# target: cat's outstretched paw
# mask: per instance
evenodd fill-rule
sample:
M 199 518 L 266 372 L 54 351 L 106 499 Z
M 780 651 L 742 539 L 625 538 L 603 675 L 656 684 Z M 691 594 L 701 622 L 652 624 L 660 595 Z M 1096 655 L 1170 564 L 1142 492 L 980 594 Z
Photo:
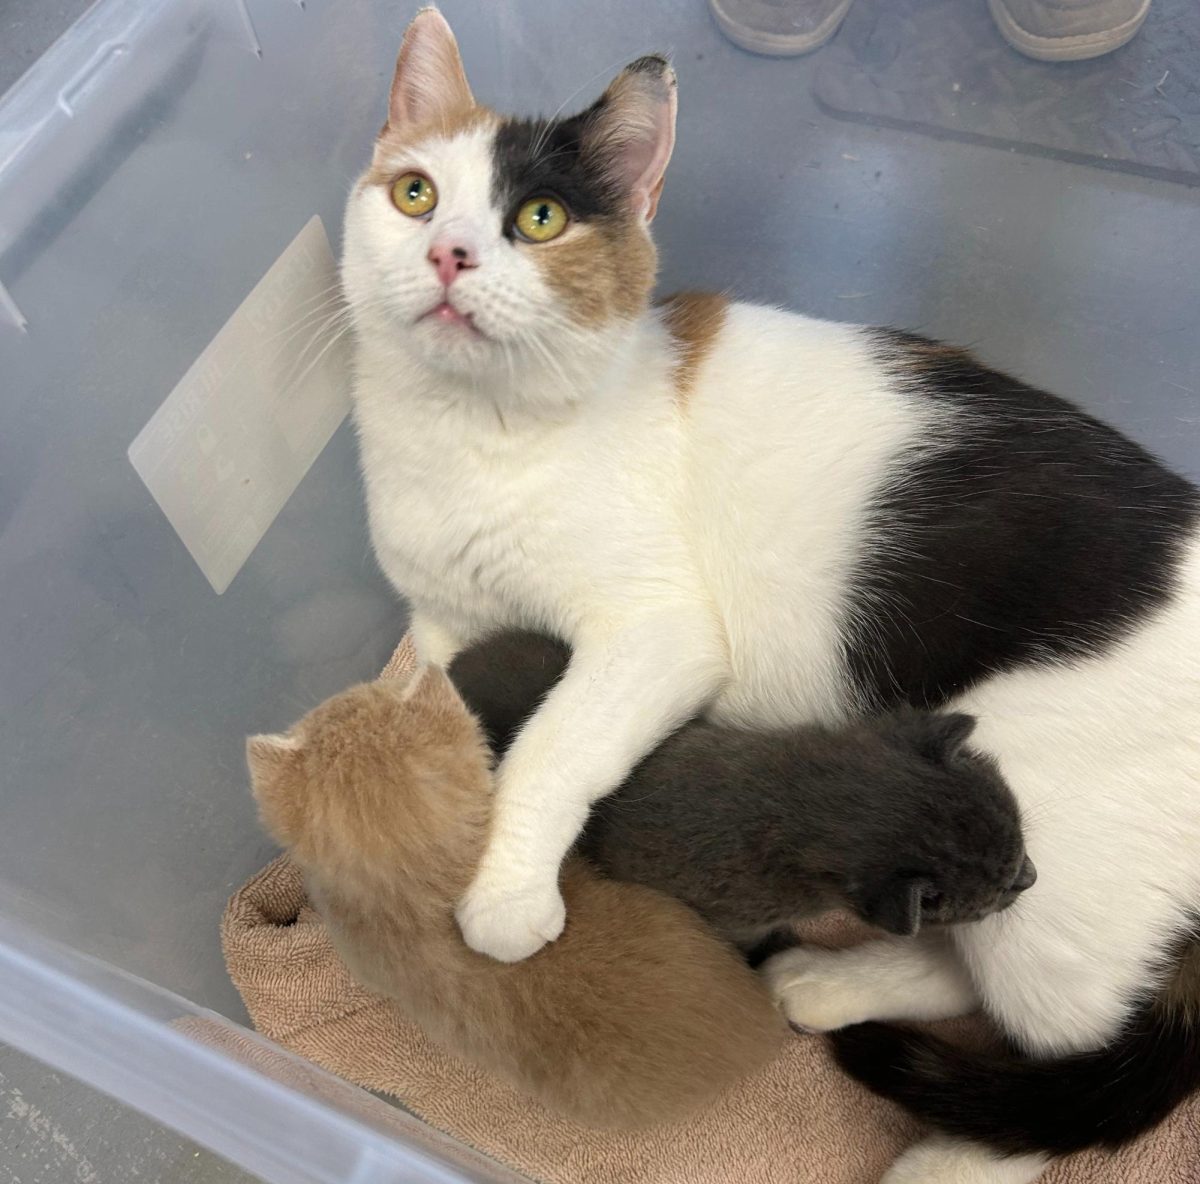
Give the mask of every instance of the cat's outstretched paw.
M 535 953 L 546 943 L 559 938 L 565 923 L 565 906 L 556 883 L 517 883 L 489 877 L 476 879 L 455 911 L 464 940 L 472 949 L 503 962 L 518 962 Z
M 871 999 L 863 989 L 864 984 L 848 973 L 843 952 L 803 946 L 797 946 L 772 956 L 759 968 L 776 1003 L 793 1026 L 810 1032 L 827 1032 L 871 1018 Z
M 1037 1155 L 1000 1156 L 980 1145 L 939 1136 L 924 1140 L 911 1147 L 898 1158 L 882 1179 L 881 1184 L 1032 1184 L 1042 1173 L 1049 1160 Z

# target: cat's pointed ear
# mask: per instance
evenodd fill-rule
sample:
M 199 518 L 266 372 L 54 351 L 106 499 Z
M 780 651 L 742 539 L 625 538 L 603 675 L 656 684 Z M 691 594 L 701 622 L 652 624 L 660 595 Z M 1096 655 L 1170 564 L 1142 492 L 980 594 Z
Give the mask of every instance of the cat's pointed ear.
M 417 13 L 406 31 L 399 53 L 390 93 L 388 127 L 397 132 L 418 125 L 438 124 L 473 107 L 475 102 L 468 84 L 456 40 L 448 23 L 435 7 L 426 7 Z
M 466 704 L 445 669 L 432 663 L 419 670 L 403 694 L 403 698 L 407 701 L 418 703 L 426 707 L 444 711 L 453 716 L 466 715 L 468 711 Z
M 246 757 L 251 779 L 251 786 L 264 825 L 278 841 L 286 845 L 295 840 L 294 826 L 296 815 L 289 772 L 293 770 L 300 752 L 300 741 L 288 734 L 263 734 L 249 737 L 246 743 Z
M 932 882 L 925 878 L 906 875 L 889 876 L 881 886 L 874 886 L 852 896 L 855 910 L 862 919 L 890 933 L 900 936 L 915 936 L 920 928 L 922 917 L 922 905 L 925 894 L 932 891 Z
M 958 756 L 973 732 L 977 722 L 974 716 L 960 712 L 918 712 L 907 722 L 907 730 L 922 755 L 928 760 L 945 763 Z
M 293 735 L 280 733 L 255 735 L 248 738 L 246 744 L 247 762 L 253 783 L 265 782 L 277 776 L 291 766 L 300 750 L 300 740 Z
M 653 54 L 633 62 L 613 81 L 592 110 L 584 137 L 585 151 L 598 158 L 613 187 L 626 197 L 635 214 L 649 221 L 655 214 L 674 145 L 677 104 L 676 76 L 667 59 Z

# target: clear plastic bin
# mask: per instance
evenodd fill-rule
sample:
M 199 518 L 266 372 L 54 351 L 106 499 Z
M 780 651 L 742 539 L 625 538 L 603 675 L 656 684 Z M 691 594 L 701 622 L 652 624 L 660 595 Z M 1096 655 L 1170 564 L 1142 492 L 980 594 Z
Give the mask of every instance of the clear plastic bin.
M 282 726 L 326 695 L 380 668 L 406 618 L 370 557 L 350 431 L 342 426 L 224 594 L 215 593 L 128 462 L 127 447 L 212 337 L 313 214 L 321 215 L 337 250 L 342 202 L 382 118 L 396 46 L 415 5 L 348 0 L 102 0 L 0 104 L 0 1038 L 131 1103 L 271 1181 L 503 1180 L 509 1175 L 363 1093 L 326 1083 L 306 1091 L 195 1042 L 169 1021 L 197 1014 L 229 1027 L 245 1017 L 220 958 L 217 924 L 226 896 L 273 854 L 256 825 L 241 756 L 245 733 Z M 590 101 L 622 63 L 654 48 L 672 51 L 680 77 L 680 138 L 657 223 L 665 287 L 710 286 L 832 318 L 897 324 L 974 346 L 990 361 L 1083 402 L 1194 476 L 1200 473 L 1198 188 L 1153 166 L 1122 171 L 1066 153 L 1016 150 L 977 134 L 934 135 L 891 118 L 848 118 L 814 98 L 822 59 L 757 59 L 722 39 L 703 1 L 444 1 L 478 97 L 501 109 L 552 111 Z M 1113 104 L 1129 57 L 1088 68 L 1109 73 Z

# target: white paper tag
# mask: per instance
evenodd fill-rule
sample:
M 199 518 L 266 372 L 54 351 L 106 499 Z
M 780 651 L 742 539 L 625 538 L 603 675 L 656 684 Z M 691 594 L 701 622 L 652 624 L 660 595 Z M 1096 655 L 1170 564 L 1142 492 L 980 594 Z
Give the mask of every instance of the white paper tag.
M 320 217 L 313 217 L 234 313 L 128 448 L 129 460 L 216 592 L 223 594 L 341 422 L 349 409 L 349 357 L 347 337 L 332 325 L 338 305 L 336 264 Z

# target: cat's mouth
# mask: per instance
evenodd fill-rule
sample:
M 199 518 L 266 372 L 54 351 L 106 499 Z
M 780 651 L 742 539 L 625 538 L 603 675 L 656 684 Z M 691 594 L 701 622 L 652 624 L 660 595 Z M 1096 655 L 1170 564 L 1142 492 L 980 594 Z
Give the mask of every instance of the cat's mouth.
M 447 300 L 443 300 L 421 315 L 418 321 L 430 321 L 453 329 L 464 330 L 472 335 L 480 337 L 484 336 L 475 324 L 471 314 L 462 312 Z

